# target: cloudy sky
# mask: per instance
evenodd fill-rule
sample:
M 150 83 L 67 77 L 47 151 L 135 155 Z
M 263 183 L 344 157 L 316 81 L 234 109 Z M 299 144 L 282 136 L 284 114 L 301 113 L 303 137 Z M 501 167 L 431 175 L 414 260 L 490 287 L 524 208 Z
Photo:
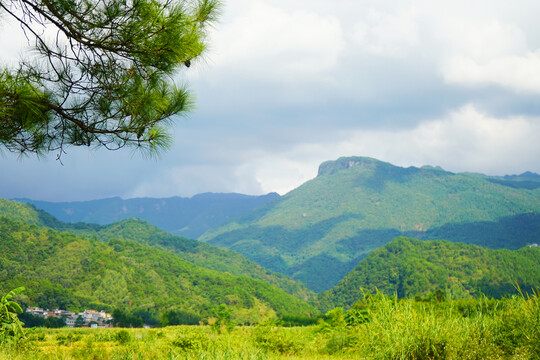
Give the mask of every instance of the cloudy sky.
M 197 107 L 188 117 L 178 118 L 174 127 L 175 146 L 157 160 L 151 160 L 129 150 L 114 152 L 69 148 L 59 164 L 53 153 L 47 159 L 22 158 L 3 150 L 0 154 L 0 198 L 20 197 L 54 201 L 88 200 L 116 196 L 125 198 L 187 196 L 203 192 L 231 192 L 261 194 L 273 191 L 283 194 L 314 177 L 321 162 L 344 156 L 370 156 L 402 166 L 439 165 L 452 172 L 471 171 L 494 175 L 517 174 L 527 171 L 540 172 L 540 30 L 537 17 L 540 12 L 540 2 L 533 0 L 456 0 L 452 1 L 434 0 L 227 0 L 221 18 L 210 38 L 210 48 L 203 60 L 178 76 L 188 83 L 196 97 Z M 5 59 L 14 54 L 24 38 L 4 22 L 0 31 L 0 53 Z

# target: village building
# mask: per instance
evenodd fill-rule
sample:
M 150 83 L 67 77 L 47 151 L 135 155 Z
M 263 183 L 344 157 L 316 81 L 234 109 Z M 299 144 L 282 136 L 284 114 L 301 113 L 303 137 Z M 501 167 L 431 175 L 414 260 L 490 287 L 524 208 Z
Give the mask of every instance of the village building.
M 53 317 L 64 319 L 67 327 L 91 327 L 95 328 L 112 327 L 112 316 L 104 311 L 88 310 L 84 310 L 83 312 L 75 313 L 70 311 L 57 309 L 52 311 L 47 309 L 47 311 L 38 307 L 34 307 L 25 309 L 25 312 L 29 313 L 35 316 L 39 316 L 44 318 Z

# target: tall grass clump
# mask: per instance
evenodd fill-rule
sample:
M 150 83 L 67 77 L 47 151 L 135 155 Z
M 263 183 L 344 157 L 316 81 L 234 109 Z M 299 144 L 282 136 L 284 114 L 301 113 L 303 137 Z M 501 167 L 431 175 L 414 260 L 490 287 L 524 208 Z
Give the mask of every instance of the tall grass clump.
M 379 295 L 369 300 L 368 309 L 370 321 L 357 326 L 358 348 L 359 353 L 368 358 L 379 359 L 447 359 L 449 336 L 455 332 L 457 324 L 453 319 L 447 317 L 445 313 L 437 310 L 432 304 L 416 303 L 411 300 L 401 301 L 395 298 Z
M 500 318 L 497 324 L 497 332 L 495 341 L 505 355 L 518 355 L 533 359 L 540 359 L 540 294 L 536 288 L 532 295 L 524 294 L 520 291 L 520 295 L 516 295 L 505 301 L 505 307 L 501 313 Z
M 367 297 L 355 306 L 363 309 L 365 321 L 354 326 L 356 340 L 349 343 L 348 350 L 356 353 L 359 358 L 372 359 L 472 359 L 540 359 L 540 302 L 537 291 L 531 295 L 514 296 L 508 299 L 495 300 L 484 297 L 466 300 L 421 302 L 410 299 L 403 300 L 379 294 Z

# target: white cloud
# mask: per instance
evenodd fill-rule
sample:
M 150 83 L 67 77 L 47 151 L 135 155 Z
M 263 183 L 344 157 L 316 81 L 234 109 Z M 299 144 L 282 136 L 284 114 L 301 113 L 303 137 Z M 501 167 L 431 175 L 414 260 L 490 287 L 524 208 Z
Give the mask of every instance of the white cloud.
M 316 174 L 318 165 L 311 158 L 306 158 L 305 154 L 293 156 L 287 155 L 277 157 L 270 153 L 267 157 L 262 158 L 260 162 L 247 164 L 242 167 L 249 169 L 250 174 L 252 174 L 260 185 L 263 193 L 276 192 L 284 194 L 305 182 L 313 178 Z
M 533 52 L 529 52 L 522 56 L 508 56 L 493 59 L 485 63 L 480 63 L 470 58 L 456 58 L 445 67 L 444 74 L 445 80 L 450 83 L 455 83 L 470 86 L 484 86 L 493 84 L 519 92 L 540 93 L 540 50 Z
M 246 172 L 246 167 L 241 165 L 235 168 L 228 166 L 222 166 L 216 163 L 203 163 L 200 165 L 194 165 L 167 167 L 162 167 L 150 178 L 146 178 L 133 188 L 128 197 L 167 197 L 175 195 L 186 196 L 191 196 L 199 193 L 210 192 L 234 192 L 246 194 L 261 194 L 265 192 L 252 174 Z
M 400 57 L 405 56 L 408 52 L 419 44 L 420 38 L 417 12 L 414 8 L 408 9 L 399 14 L 393 14 L 380 11 L 371 7 L 366 13 L 366 18 L 355 23 L 353 27 L 353 43 L 358 46 L 364 51 L 376 55 L 394 57 Z
M 22 49 L 27 46 L 28 42 L 19 24 L 10 17 L 3 13 L 0 17 L 0 65 L 5 66 L 16 67 L 18 63 L 18 59 L 22 53 Z
M 523 29 L 509 19 L 501 18 L 495 18 L 493 13 L 488 11 L 484 14 L 468 14 L 461 9 L 462 13 L 441 14 L 433 19 L 429 26 L 434 34 L 430 34 L 440 43 L 441 61 L 448 57 L 461 56 L 466 56 L 480 62 L 484 62 L 505 56 L 521 54 L 528 49 L 527 39 Z
M 478 110 L 472 105 L 467 105 L 441 119 L 423 122 L 413 129 L 398 131 L 377 131 L 370 134 L 357 133 L 354 138 L 354 143 L 363 143 L 366 150 L 370 148 L 388 160 L 399 164 L 420 166 L 425 164 L 440 165 L 451 171 L 468 171 L 503 174 L 512 171 L 516 172 L 529 170 L 540 171 L 533 154 L 540 155 L 540 144 L 535 139 L 540 130 L 540 123 L 538 118 L 517 117 L 501 118 L 496 118 Z
M 498 118 L 490 116 L 470 104 L 450 113 L 444 118 L 424 122 L 412 129 L 390 130 L 361 130 L 341 132 L 341 140 L 325 143 L 310 143 L 300 144 L 280 153 L 269 153 L 255 162 L 250 162 L 242 166 L 251 168 L 262 188 L 265 192 L 276 191 L 283 194 L 299 186 L 316 175 L 319 163 L 343 156 L 369 156 L 398 165 L 405 166 L 439 165 L 452 172 L 470 171 L 496 175 L 500 175 L 530 171 L 540 172 L 540 168 L 537 160 L 540 156 L 540 144 L 537 140 L 537 136 L 540 132 L 540 119 L 536 118 L 520 117 Z
M 417 162 L 423 160 L 430 164 L 443 165 L 454 171 L 468 171 L 483 172 L 491 174 L 502 174 L 510 172 L 523 172 L 527 170 L 540 171 L 537 162 L 533 159 L 540 154 L 540 144 L 535 139 L 540 130 L 540 123 L 538 118 L 531 118 L 520 116 L 514 116 L 506 118 L 497 118 L 480 111 L 470 104 L 458 110 L 453 112 L 446 118 L 421 124 L 415 129 L 408 132 L 412 145 L 409 151 L 403 148 L 410 157 L 415 157 Z
M 321 73 L 335 67 L 339 56 L 344 47 L 344 43 L 342 31 L 339 21 L 335 17 L 305 10 L 290 11 L 286 9 L 274 6 L 267 2 L 259 0 L 241 1 L 244 10 L 214 32 L 211 41 L 215 46 L 209 55 L 218 71 L 232 71 L 236 74 L 240 73 L 244 76 L 287 82 L 290 77 L 295 79 Z
M 47 166 L 29 162 L 17 163 L 12 157 L 0 158 L 10 181 L 0 178 L 3 194 L 30 194 L 37 198 L 94 198 L 104 196 L 185 196 L 208 191 L 233 191 L 253 194 L 272 191 L 284 193 L 315 176 L 322 161 L 350 155 L 370 156 L 403 166 L 440 165 L 451 171 L 476 171 L 497 174 L 538 171 L 540 114 L 533 115 L 538 107 L 533 95 L 540 91 L 540 34 L 537 22 L 540 4 L 537 0 L 464 0 L 444 1 L 422 0 L 340 0 L 230 0 L 225 2 L 224 15 L 212 33 L 205 64 L 190 67 L 185 73 L 196 91 L 198 110 L 191 114 L 191 121 L 180 121 L 176 127 L 177 145 L 158 162 L 149 164 L 135 157 L 127 160 L 108 153 L 97 156 L 96 161 L 78 162 L 79 157 L 65 156 L 65 167 L 59 171 L 52 160 Z M 17 38 L 6 22 L 0 29 L 0 57 L 10 58 L 26 40 L 17 27 Z M 35 186 L 36 173 L 48 182 L 46 186 Z
M 461 18 L 456 18 L 456 13 L 452 12 L 447 16 L 441 16 L 439 25 L 433 27 L 436 38 L 441 42 L 440 52 L 441 56 L 438 60 L 439 66 L 443 79 L 447 83 L 472 87 L 486 87 L 494 85 L 512 91 L 519 92 L 540 93 L 540 50 L 532 35 L 530 40 L 527 32 L 527 23 L 516 22 L 515 18 L 501 13 L 505 9 L 500 7 L 497 11 L 487 9 L 484 14 L 472 13 L 467 13 Z M 509 12 L 515 11 L 517 5 L 506 7 Z

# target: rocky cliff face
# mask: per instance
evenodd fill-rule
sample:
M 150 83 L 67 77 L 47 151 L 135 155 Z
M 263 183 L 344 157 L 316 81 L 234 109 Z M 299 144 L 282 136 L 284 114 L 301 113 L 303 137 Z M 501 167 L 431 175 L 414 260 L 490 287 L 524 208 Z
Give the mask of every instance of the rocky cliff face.
M 391 165 L 375 159 L 367 157 L 356 157 L 342 157 L 336 160 L 323 162 L 319 167 L 318 176 L 331 175 L 339 171 L 355 167 L 372 169 L 380 165 Z

